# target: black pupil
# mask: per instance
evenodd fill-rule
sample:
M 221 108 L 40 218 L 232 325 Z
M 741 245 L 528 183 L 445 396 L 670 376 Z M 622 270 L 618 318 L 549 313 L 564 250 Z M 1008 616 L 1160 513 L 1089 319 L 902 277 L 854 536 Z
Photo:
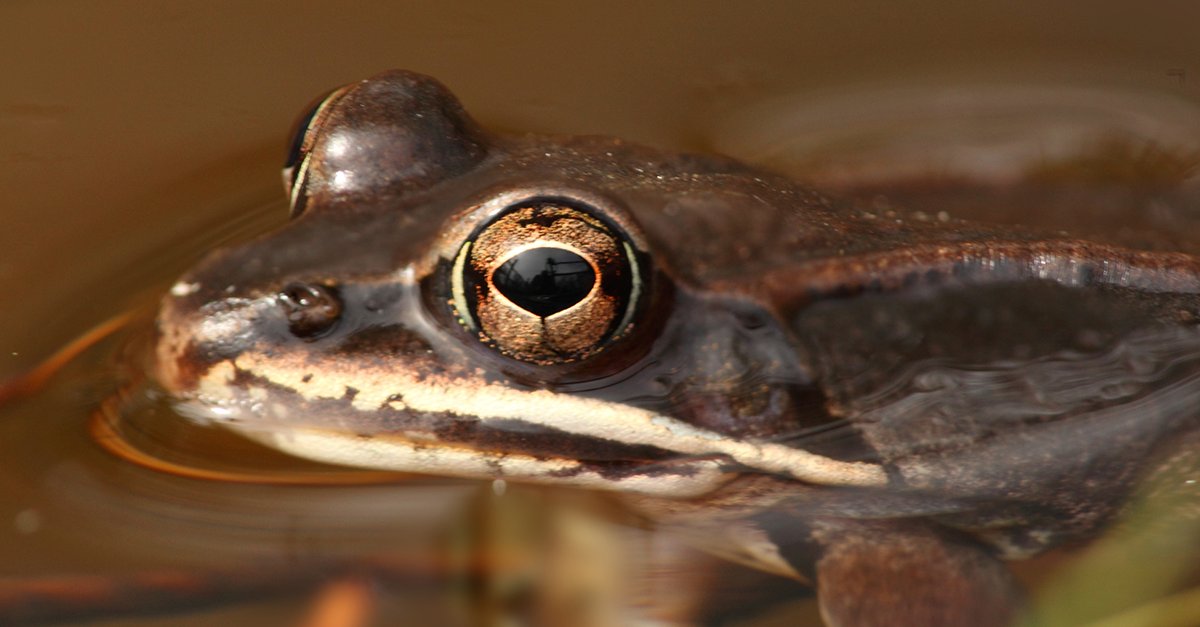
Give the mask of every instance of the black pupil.
M 591 265 L 579 255 L 565 249 L 545 247 L 530 249 L 519 253 L 499 267 L 493 275 L 493 284 L 506 298 L 526 310 L 540 317 L 545 317 L 566 309 L 581 301 L 593 288 L 596 278 Z

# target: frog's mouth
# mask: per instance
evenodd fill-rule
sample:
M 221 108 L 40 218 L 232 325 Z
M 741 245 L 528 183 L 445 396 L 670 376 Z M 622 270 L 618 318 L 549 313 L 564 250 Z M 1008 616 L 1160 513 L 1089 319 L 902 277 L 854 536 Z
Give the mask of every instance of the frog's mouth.
M 382 470 L 493 479 L 499 478 L 681 496 L 711 491 L 735 472 L 763 472 L 815 484 L 873 486 L 887 485 L 886 475 L 877 464 L 837 460 L 781 443 L 751 440 L 704 429 L 642 407 L 545 389 L 522 388 L 477 369 L 451 366 L 438 357 L 437 336 L 393 327 L 366 330 L 338 341 L 325 341 L 318 351 L 312 343 L 280 341 L 271 335 L 276 304 L 270 297 L 219 301 L 220 307 L 198 312 L 168 300 L 160 314 L 156 378 L 176 400 L 180 414 L 222 425 L 283 452 L 315 461 Z
M 478 479 L 500 479 L 686 498 L 708 493 L 732 478 L 736 465 L 725 455 L 689 456 L 647 445 L 629 444 L 579 435 L 514 419 L 483 419 L 446 412 L 433 413 L 385 405 L 372 411 L 356 409 L 348 398 L 304 398 L 289 390 L 267 385 L 240 387 L 236 383 L 225 389 L 229 394 L 220 399 L 209 394 L 179 401 L 175 406 L 179 415 L 223 427 L 268 447 L 303 459 L 354 468 Z
M 315 461 L 380 470 L 491 479 L 499 478 L 681 497 L 710 492 L 737 472 L 751 471 L 778 474 L 813 483 L 844 485 L 882 485 L 885 481 L 881 468 L 872 464 L 839 461 L 777 443 L 749 441 L 706 430 L 644 408 L 545 390 L 517 389 L 501 383 L 435 374 L 381 373 L 375 380 L 358 364 L 347 361 L 323 361 L 318 369 L 301 357 L 294 363 L 278 354 L 244 353 L 209 366 L 190 390 L 174 390 L 182 414 L 216 422 L 280 451 Z
M 501 479 L 683 498 L 708 494 L 733 477 L 725 459 L 680 459 L 641 463 L 577 460 L 564 457 L 536 456 L 520 453 L 488 450 L 410 440 L 401 436 L 385 435 L 366 437 L 329 430 L 308 428 L 284 431 L 238 430 L 248 437 L 275 449 L 306 459 L 339 465 L 400 472 L 482 479 Z

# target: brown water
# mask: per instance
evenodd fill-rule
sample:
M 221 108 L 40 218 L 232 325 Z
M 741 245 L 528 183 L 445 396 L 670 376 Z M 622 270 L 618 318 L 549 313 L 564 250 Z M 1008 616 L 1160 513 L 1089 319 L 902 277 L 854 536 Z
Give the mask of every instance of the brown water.
M 916 2 L 882 8 L 839 2 L 627 5 L 526 2 L 497 11 L 489 2 L 438 8 L 378 2 L 347 9 L 329 3 L 180 1 L 147 8 L 144 3 L 60 1 L 0 4 L 0 62 L 6 78 L 0 92 L 0 251 L 4 331 L 0 331 L 0 376 L 20 372 L 97 322 L 129 308 L 151 311 L 158 295 L 207 248 L 281 224 L 286 215 L 277 175 L 289 124 L 308 100 L 330 87 L 394 66 L 431 73 L 446 82 L 480 120 L 494 127 L 553 132 L 614 134 L 662 146 L 720 150 L 832 184 L 902 175 L 971 176 L 1001 183 L 1070 160 L 1080 149 L 1111 136 L 1161 147 L 1183 161 L 1200 146 L 1200 12 L 1191 2 L 1140 3 L 1125 8 L 1075 0 L 1037 9 L 1004 2 Z M 537 542 L 512 531 L 576 512 L 620 546 L 654 547 L 650 555 L 686 553 L 668 540 L 590 515 L 593 505 L 519 490 L 498 499 L 479 484 L 283 488 L 209 483 L 167 476 L 121 462 L 97 448 L 86 435 L 86 417 L 117 385 L 119 341 L 111 341 L 70 367 L 44 393 L 0 409 L 0 577 L 17 579 L 178 569 L 198 573 L 252 567 L 298 572 L 345 558 L 392 556 L 380 622 L 479 623 L 497 619 L 527 573 L 528 558 L 515 559 L 498 579 L 479 578 L 473 546 L 528 555 Z M 311 601 L 298 584 L 276 597 L 263 593 L 247 604 L 147 622 L 119 620 L 105 624 L 293 624 Z M 1155 213 L 1119 214 L 1096 230 L 1168 233 L 1195 245 L 1198 219 L 1185 202 Z M 685 582 L 689 557 L 634 565 L 649 581 Z M 776 619 L 815 621 L 814 608 L 803 601 L 778 611 Z M 1068 213 L 1057 220 L 1076 225 L 1082 216 Z M 1198 188 L 1186 170 L 1183 190 Z

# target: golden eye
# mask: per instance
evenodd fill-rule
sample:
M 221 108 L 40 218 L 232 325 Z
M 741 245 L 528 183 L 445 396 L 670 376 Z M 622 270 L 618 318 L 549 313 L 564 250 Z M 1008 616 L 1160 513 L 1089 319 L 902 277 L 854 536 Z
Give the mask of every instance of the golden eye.
M 524 361 L 542 364 L 564 363 L 587 358 L 630 330 L 642 287 L 640 262 L 626 236 L 618 229 L 585 210 L 554 201 L 517 204 L 487 224 L 459 249 L 452 271 L 453 306 L 461 323 L 503 354 Z

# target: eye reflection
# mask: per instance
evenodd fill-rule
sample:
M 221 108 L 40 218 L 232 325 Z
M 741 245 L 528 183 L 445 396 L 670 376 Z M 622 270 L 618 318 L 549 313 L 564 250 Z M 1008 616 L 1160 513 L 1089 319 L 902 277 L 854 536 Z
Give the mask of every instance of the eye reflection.
M 592 265 L 580 256 L 566 249 L 551 247 L 540 247 L 526 250 L 516 255 L 497 268 L 492 277 L 493 284 L 503 295 L 515 304 L 540 317 L 546 317 L 569 308 L 579 302 L 590 293 L 597 281 Z

